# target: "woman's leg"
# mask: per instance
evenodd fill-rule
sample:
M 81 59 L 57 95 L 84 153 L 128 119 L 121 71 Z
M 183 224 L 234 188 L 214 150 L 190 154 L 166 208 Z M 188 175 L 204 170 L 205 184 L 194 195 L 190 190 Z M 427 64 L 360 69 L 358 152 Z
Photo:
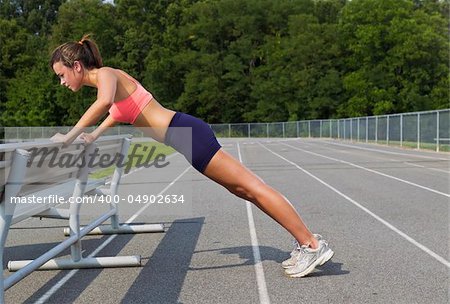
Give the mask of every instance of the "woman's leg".
M 297 241 L 302 245 L 308 245 L 314 249 L 318 247 L 318 242 L 303 222 L 299 215 L 288 200 L 278 192 L 266 184 L 258 177 L 238 161 L 222 149 L 220 149 L 211 160 L 207 166 L 203 174 L 226 188 L 234 194 L 242 198 L 251 202 L 271 217 L 292 234 Z

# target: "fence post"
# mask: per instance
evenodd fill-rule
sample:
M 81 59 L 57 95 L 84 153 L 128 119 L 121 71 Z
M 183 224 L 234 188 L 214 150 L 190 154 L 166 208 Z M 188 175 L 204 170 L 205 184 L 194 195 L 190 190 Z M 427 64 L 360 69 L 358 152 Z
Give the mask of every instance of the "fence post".
M 350 118 L 350 140 L 353 141 L 353 118 Z
M 330 118 L 329 123 L 329 135 L 330 139 L 333 138 L 332 133 L 332 121 Z
M 358 116 L 357 121 L 357 143 L 360 139 L 360 119 Z
M 337 120 L 337 134 L 338 132 L 337 137 L 339 140 L 340 138 L 340 120 Z
M 366 144 L 368 141 L 368 116 L 366 116 Z
M 378 141 L 378 116 L 374 117 L 376 118 L 375 121 L 375 143 L 379 142 Z
M 418 113 L 417 116 L 417 149 L 420 149 L 420 113 Z
M 311 125 L 310 127 L 311 121 L 308 121 L 308 136 L 310 139 L 311 135 L 311 127 L 310 129 Z
M 322 120 L 320 120 L 319 129 L 319 138 L 322 138 Z
M 297 138 L 299 138 L 299 121 L 296 121 L 296 130 Z
M 346 138 L 346 119 L 344 119 L 343 122 L 344 126 L 343 124 L 344 130 L 343 129 L 344 141 Z
M 387 117 L 386 128 L 386 140 L 388 146 L 389 144 L 389 139 L 390 127 L 389 120 L 390 116 L 389 115 L 385 116 Z
M 400 114 L 400 147 L 403 147 L 403 114 Z
M 439 144 L 440 146 L 439 142 L 440 142 L 439 136 L 439 132 L 440 128 L 439 130 L 440 125 L 439 127 L 440 121 L 440 115 L 439 117 L 440 112 L 438 111 L 436 111 L 437 115 L 436 114 L 437 119 L 436 124 L 437 128 L 436 126 L 436 152 L 439 152 Z
M 228 125 L 229 136 L 227 137 L 231 138 L 231 124 L 228 124 Z

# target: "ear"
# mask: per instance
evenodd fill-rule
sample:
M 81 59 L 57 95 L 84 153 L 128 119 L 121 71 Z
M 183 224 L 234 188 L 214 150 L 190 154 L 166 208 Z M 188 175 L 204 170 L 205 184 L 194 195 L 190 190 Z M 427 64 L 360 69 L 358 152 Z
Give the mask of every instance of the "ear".
M 73 69 L 78 72 L 81 72 L 83 67 L 80 61 L 74 61 L 73 65 Z

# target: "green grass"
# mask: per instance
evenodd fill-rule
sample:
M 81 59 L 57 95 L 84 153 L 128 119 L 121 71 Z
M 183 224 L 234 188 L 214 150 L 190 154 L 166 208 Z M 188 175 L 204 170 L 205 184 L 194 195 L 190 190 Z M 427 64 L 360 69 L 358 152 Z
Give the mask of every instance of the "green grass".
M 417 149 L 417 142 L 415 142 L 403 141 L 401 145 L 399 141 L 390 141 L 388 142 L 384 140 L 379 140 L 375 143 L 385 145 L 387 144 L 390 146 L 401 146 L 405 148 Z M 422 141 L 419 145 L 419 149 L 436 151 L 437 145 L 432 143 L 424 143 Z M 439 151 L 442 152 L 450 152 L 450 145 L 448 144 L 440 144 L 439 147 Z M 368 142 L 374 143 L 376 142 L 374 141 L 370 141 Z
M 173 148 L 167 146 L 161 143 L 155 142 L 139 142 L 137 143 L 132 143 L 128 151 L 128 157 L 132 153 L 136 144 L 139 144 L 134 153 L 136 155 L 143 155 L 142 160 L 146 160 L 149 154 L 152 147 L 156 147 L 155 151 L 149 160 L 153 161 L 156 156 L 160 154 L 167 156 L 175 152 Z M 101 169 L 90 174 L 90 178 L 95 179 L 99 179 L 107 177 L 112 175 L 115 169 L 115 165 L 114 165 L 107 168 Z M 132 168 L 135 168 L 138 160 L 135 156 L 132 160 Z M 144 147 L 148 148 L 144 151 Z

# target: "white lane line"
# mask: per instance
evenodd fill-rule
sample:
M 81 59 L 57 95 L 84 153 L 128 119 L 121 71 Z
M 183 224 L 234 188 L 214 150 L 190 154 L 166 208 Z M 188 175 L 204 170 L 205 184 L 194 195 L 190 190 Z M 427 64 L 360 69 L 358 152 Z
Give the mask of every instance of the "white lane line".
M 327 144 L 352 148 L 361 150 L 372 151 L 379 153 L 391 154 L 395 155 L 408 156 L 412 157 L 428 159 L 449 161 L 450 159 L 448 158 L 443 158 L 428 156 L 422 155 L 418 155 L 405 153 L 389 151 L 378 149 L 363 147 L 338 143 L 326 141 Z
M 159 193 L 156 196 L 162 195 L 164 193 L 180 179 L 188 170 L 192 168 L 192 166 L 189 166 L 176 178 Z M 124 223 L 128 224 L 134 221 L 144 210 L 150 206 L 150 204 L 147 204 L 144 206 L 139 210 L 131 217 Z
M 382 150 L 363 147 L 354 146 L 342 144 L 335 143 L 324 141 L 324 143 L 331 145 L 341 146 L 348 147 L 356 149 L 371 151 L 377 152 L 378 153 L 393 154 L 397 155 L 406 156 L 421 157 L 438 161 L 450 161 L 450 159 L 440 158 L 436 158 L 418 155 L 409 154 L 405 153 L 394 152 Z M 403 163 L 412 166 L 422 168 L 433 171 L 445 173 L 450 174 L 450 171 L 447 170 L 430 167 L 425 167 L 427 166 L 415 164 L 409 161 L 405 161 L 401 163 Z M 328 148 L 329 150 L 334 151 L 345 152 L 342 150 L 338 150 L 334 148 Z M 399 161 L 394 159 L 389 159 L 389 161 L 391 161 L 395 163 Z M 302 143 L 302 147 L 308 148 L 307 147 L 309 146 L 307 146 Z M 380 159 L 384 158 L 378 157 L 376 158 Z
M 294 166 L 298 169 L 316 180 L 339 195 L 374 218 L 393 231 L 435 259 L 450 269 L 450 262 L 422 244 L 418 242 L 397 228 L 374 213 L 351 198 L 338 190 L 332 186 L 301 167 L 295 163 L 289 160 L 273 151 L 261 144 L 261 146 L 270 152 L 275 155 Z
M 47 302 L 49 298 L 55 294 L 65 283 L 77 273 L 81 269 L 74 269 L 69 272 L 57 282 L 43 295 L 34 303 L 38 304 L 42 304 Z M 90 258 L 95 256 L 102 250 L 112 241 L 116 238 L 117 234 L 116 235 L 112 235 L 105 240 L 104 242 L 99 245 L 100 246 L 87 257 Z M 157 195 L 161 195 L 164 193 L 178 180 L 192 167 L 190 166 L 186 169 Z M 131 223 L 134 219 L 146 209 L 149 205 L 143 207 L 136 213 L 125 222 L 127 224 Z M 140 168 L 132 171 L 125 175 L 129 175 L 132 173 L 139 171 L 144 168 Z
M 404 162 L 404 164 L 406 164 L 412 166 L 426 169 L 434 171 L 441 172 L 445 173 L 450 174 L 450 171 L 448 171 L 441 169 L 436 168 L 428 167 L 421 165 L 416 164 L 408 162 Z
M 270 304 L 270 299 L 268 294 L 266 282 L 263 268 L 261 258 L 257 236 L 251 205 L 251 203 L 245 200 L 246 204 L 247 214 L 249 225 L 250 234 L 253 253 L 255 270 L 256 274 L 259 295 L 260 303 L 263 304 Z M 237 142 L 237 145 L 239 160 L 242 164 L 242 158 L 240 150 L 239 142 Z
M 280 144 L 282 144 L 289 147 L 299 151 L 305 152 L 305 153 L 328 159 L 334 161 L 346 164 L 363 170 L 383 176 L 389 178 L 408 184 L 428 191 L 450 198 L 450 194 L 446 193 L 427 187 L 399 178 L 371 169 L 361 166 L 342 160 L 330 157 L 313 152 L 302 149 L 288 144 L 282 143 Z

